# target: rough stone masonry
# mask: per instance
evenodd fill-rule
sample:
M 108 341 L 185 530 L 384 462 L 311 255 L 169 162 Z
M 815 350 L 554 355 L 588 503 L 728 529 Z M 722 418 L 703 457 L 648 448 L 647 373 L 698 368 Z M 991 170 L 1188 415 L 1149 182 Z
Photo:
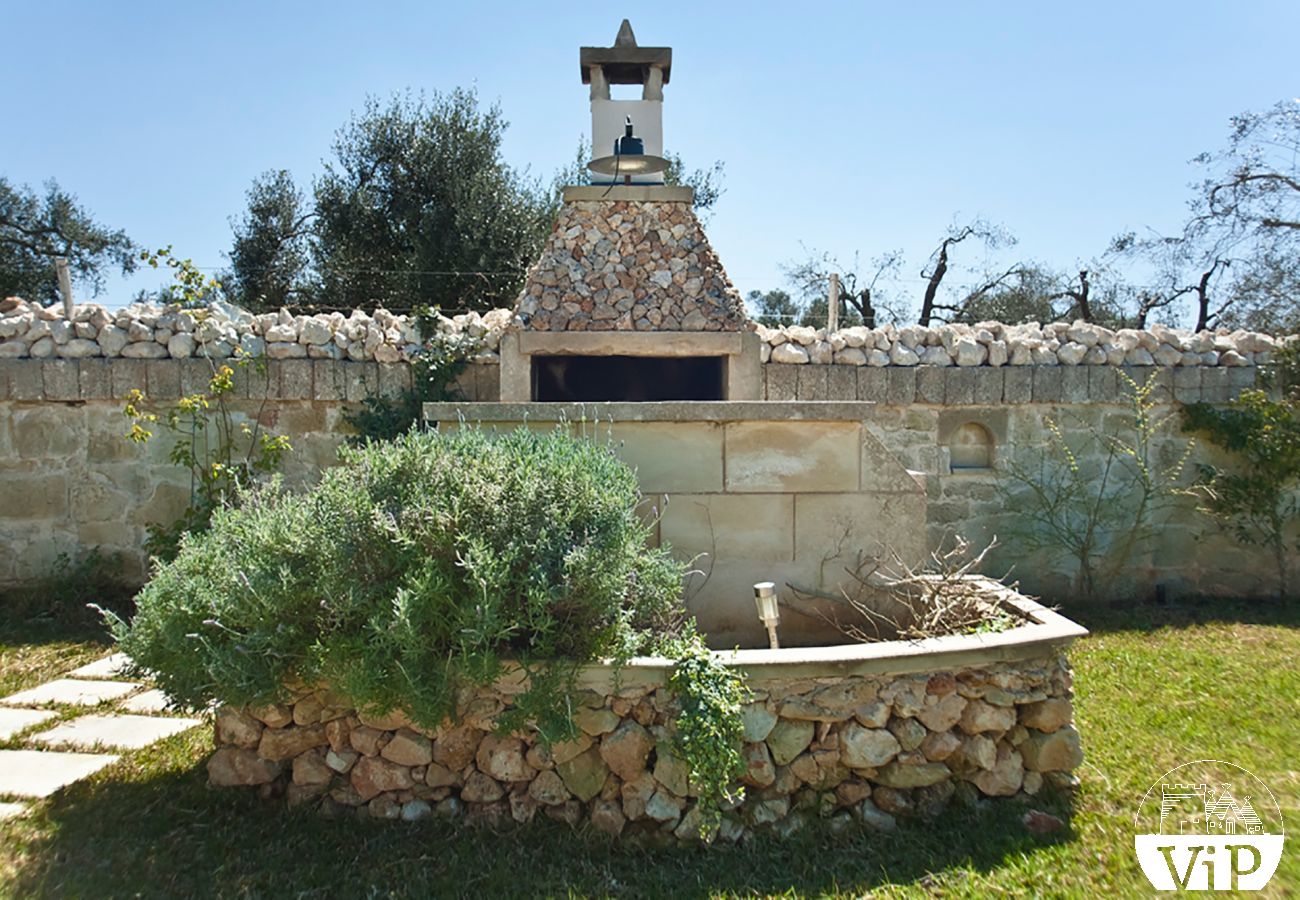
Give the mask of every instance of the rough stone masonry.
M 347 812 L 384 819 L 462 818 L 477 824 L 529 821 L 539 814 L 574 825 L 586 822 L 611 836 L 654 841 L 700 839 L 700 812 L 687 767 L 672 749 L 671 730 L 679 705 L 663 683 L 625 684 L 579 695 L 575 740 L 546 746 L 530 731 L 498 735 L 495 722 L 519 690 L 504 681 L 465 698 L 459 718 L 434 729 L 417 728 L 400 710 L 381 715 L 358 711 L 343 697 L 327 689 L 301 690 L 291 704 L 252 709 L 221 708 L 215 719 L 216 752 L 208 762 L 209 779 L 216 786 L 258 786 L 267 795 L 336 815 Z M 744 712 L 744 798 L 726 808 L 717 838 L 733 842 L 752 829 L 790 834 L 819 817 L 841 828 L 858 821 L 872 829 L 891 830 L 900 818 L 933 818 L 951 803 L 970 803 L 980 797 L 1033 796 L 1048 783 L 1068 789 L 1083 758 L 1079 735 L 1072 723 L 1070 667 L 1060 655 L 912 675 L 797 678 L 759 684 Z

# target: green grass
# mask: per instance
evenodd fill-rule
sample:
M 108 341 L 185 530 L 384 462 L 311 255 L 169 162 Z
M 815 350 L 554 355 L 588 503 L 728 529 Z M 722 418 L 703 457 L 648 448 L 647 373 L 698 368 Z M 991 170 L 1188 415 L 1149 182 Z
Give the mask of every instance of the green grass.
M 910 825 L 889 836 L 854 831 L 838 836 L 816 827 L 785 841 L 762 839 L 738 847 L 647 849 L 612 845 L 606 840 L 542 821 L 492 834 L 436 822 L 402 823 L 320 819 L 242 791 L 208 789 L 202 764 L 212 745 L 204 728 L 160 743 L 37 805 L 27 817 L 0 825 L 0 893 L 17 896 L 261 896 L 600 895 L 655 896 L 876 894 L 882 896 L 1127 896 L 1151 893 L 1134 860 L 1131 824 L 1138 800 L 1152 781 L 1177 764 L 1205 757 L 1221 757 L 1250 769 L 1274 790 L 1289 822 L 1300 822 L 1297 701 L 1300 691 L 1300 610 L 1218 604 L 1078 615 L 1095 633 L 1074 646 L 1076 712 L 1087 755 L 1076 797 L 1040 798 L 1033 806 L 1068 817 L 1070 828 L 1048 839 L 1031 836 L 1019 823 L 1026 806 L 1004 801 L 957 813 L 939 826 Z M 1275 896 L 1300 889 L 1300 849 L 1290 842 L 1269 891 Z M 49 657 L 44 645 L 6 650 L 5 665 L 28 670 L 24 656 Z

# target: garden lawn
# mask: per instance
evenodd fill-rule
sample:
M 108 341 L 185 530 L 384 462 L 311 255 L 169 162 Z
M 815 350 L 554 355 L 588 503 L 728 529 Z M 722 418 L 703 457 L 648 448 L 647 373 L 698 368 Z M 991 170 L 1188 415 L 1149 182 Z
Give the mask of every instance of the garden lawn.
M 771 895 L 1125 896 L 1151 893 L 1133 858 L 1133 814 L 1144 791 L 1169 768 L 1200 758 L 1220 758 L 1248 768 L 1273 790 L 1289 825 L 1300 825 L 1300 609 L 1220 604 L 1143 608 L 1127 613 L 1074 613 L 1095 632 L 1074 646 L 1076 716 L 1087 754 L 1076 796 L 1039 797 L 1027 807 L 1008 800 L 954 813 L 940 825 L 912 824 L 888 836 L 854 829 L 839 835 L 814 826 L 782 842 L 768 837 L 740 847 L 646 849 L 618 846 L 594 834 L 578 834 L 542 819 L 492 835 L 433 821 L 412 823 L 325 819 L 259 800 L 253 791 L 208 789 L 203 764 L 212 740 L 204 728 L 156 744 L 35 806 L 26 817 L 0 824 L 0 896 L 202 895 L 302 896 Z M 84 660 L 75 644 L 48 640 L 0 648 L 0 683 L 13 690 Z M 1290 839 L 1269 894 L 1300 892 L 1299 832 Z M 1019 822 L 1029 807 L 1067 817 L 1070 827 L 1054 836 L 1034 837 Z

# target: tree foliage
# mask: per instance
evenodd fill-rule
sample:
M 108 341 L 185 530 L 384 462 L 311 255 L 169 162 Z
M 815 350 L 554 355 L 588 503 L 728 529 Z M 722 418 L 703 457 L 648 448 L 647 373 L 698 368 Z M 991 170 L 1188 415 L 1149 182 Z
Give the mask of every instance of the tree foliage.
M 506 122 L 497 106 L 482 108 L 474 91 L 457 89 L 445 94 L 397 95 L 385 103 L 374 99 L 338 132 L 323 174 L 314 183 L 309 202 L 286 171 L 269 172 L 257 178 L 248 194 L 248 208 L 236 225 L 228 280 L 234 300 L 255 309 L 286 304 L 403 310 L 437 306 L 450 309 L 487 309 L 511 304 L 521 286 L 525 270 L 538 253 L 553 218 L 554 204 L 550 190 L 507 165 L 500 153 Z
M 106 272 L 115 268 L 125 273 L 133 270 L 136 262 L 135 247 L 124 231 L 111 229 L 96 222 L 88 211 L 78 204 L 76 197 L 62 190 L 54 180 L 47 181 L 41 194 L 27 187 L 19 187 L 0 176 L 0 295 L 16 295 L 48 305 L 61 301 L 54 261 L 57 256 L 67 258 L 72 276 L 95 295 L 101 290 Z
M 316 293 L 311 273 L 312 231 L 315 215 L 288 170 L 266 172 L 255 179 L 246 195 L 248 207 L 239 222 L 233 223 L 234 241 L 230 256 L 231 267 L 223 282 L 230 298 L 247 308 L 278 308 Z

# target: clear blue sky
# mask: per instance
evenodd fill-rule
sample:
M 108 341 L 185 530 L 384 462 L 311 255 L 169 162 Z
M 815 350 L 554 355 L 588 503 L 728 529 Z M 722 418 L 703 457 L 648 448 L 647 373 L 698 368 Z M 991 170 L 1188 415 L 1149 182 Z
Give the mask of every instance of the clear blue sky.
M 1300 94 L 1296 52 L 1300 4 L 1289 2 L 1217 3 L 1170 2 L 850 4 L 592 3 L 23 3 L 7 0 L 3 14 L 6 48 L 0 174 L 34 186 L 54 176 L 99 218 L 146 244 L 169 244 L 202 267 L 221 267 L 250 180 L 266 169 L 287 168 L 306 186 L 328 153 L 333 133 L 372 94 L 473 85 L 509 119 L 506 159 L 546 177 L 568 161 L 590 125 L 586 89 L 579 81 L 578 46 L 611 44 L 621 18 L 630 17 L 640 44 L 674 47 L 673 79 L 665 91 L 665 144 L 692 165 L 724 160 L 726 190 L 708 230 L 725 266 L 742 292 L 781 286 L 780 264 L 801 256 L 801 244 L 847 258 L 902 248 L 910 289 L 928 253 L 954 217 L 980 215 L 1003 224 L 1020 239 L 1015 255 L 1066 268 L 1103 250 L 1111 235 L 1126 229 L 1176 229 L 1197 174 L 1188 159 L 1224 144 L 1229 116 Z M 160 279 L 154 272 L 112 281 L 101 299 L 115 305 Z

